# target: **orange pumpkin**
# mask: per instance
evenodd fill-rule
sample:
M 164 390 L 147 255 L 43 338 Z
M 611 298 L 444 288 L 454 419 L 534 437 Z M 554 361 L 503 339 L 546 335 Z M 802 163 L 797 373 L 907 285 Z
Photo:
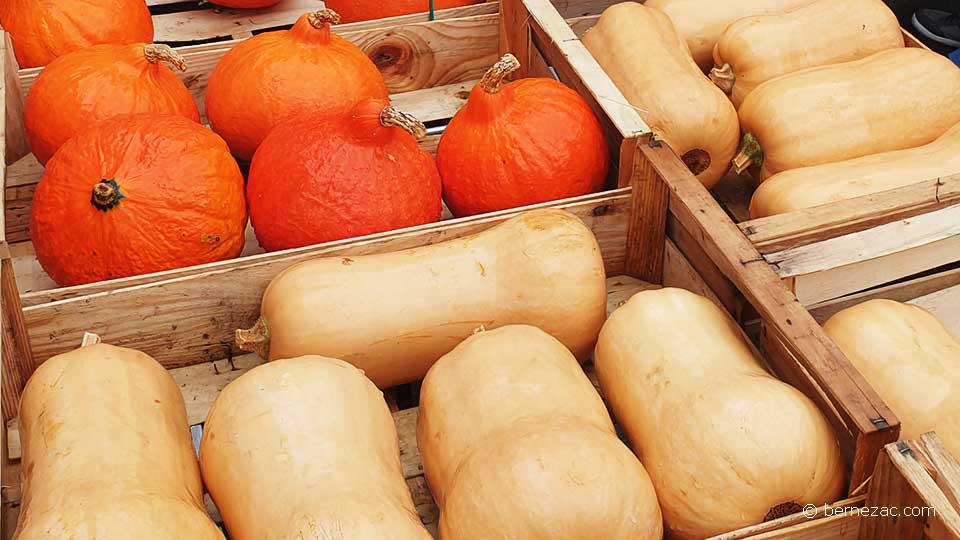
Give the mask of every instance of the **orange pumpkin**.
M 331 116 L 347 113 L 358 101 L 369 98 L 389 98 L 386 84 L 373 62 L 356 46 L 332 33 L 329 25 L 339 22 L 339 16 L 329 9 L 303 15 L 290 30 L 264 33 L 247 40 L 235 47 L 221 59 L 210 78 L 206 95 L 206 111 L 213 128 L 225 139 L 236 156 L 247 161 L 272 128 L 288 117 L 322 111 Z
M 298 247 L 438 221 L 442 212 L 441 181 L 432 157 L 418 146 L 417 139 L 425 135 L 426 129 L 420 122 L 390 106 L 386 100 L 370 99 L 357 104 L 350 114 L 335 118 L 313 115 L 295 117 L 281 124 L 268 135 L 253 158 L 247 187 L 251 218 L 260 245 L 268 251 Z
M 39 162 L 45 164 L 61 145 L 90 125 L 120 114 L 140 113 L 177 114 L 199 122 L 199 112 L 191 95 L 183 83 L 163 62 L 167 62 L 181 70 L 185 69 L 183 58 L 166 45 L 148 45 L 140 44 L 124 45 L 102 44 L 70 53 L 55 60 L 43 70 L 28 95 L 25 104 L 25 130 L 32 150 Z
M 19 66 L 25 68 L 45 66 L 57 57 L 95 44 L 110 43 L 122 44 L 152 42 L 154 37 L 154 29 L 151 15 L 144 0 L 99 0 L 95 2 L 88 0 L 2 0 L 0 16 L 4 29 L 10 34 Z
M 225 143 L 215 134 L 196 122 L 174 115 L 139 114 L 119 116 L 103 122 L 68 141 L 49 162 L 34 195 L 30 228 L 37 257 L 44 270 L 62 287 L 206 263 L 235 257 L 242 251 L 246 221 L 243 178 Z
M 473 215 L 586 194 L 602 189 L 609 166 L 609 154 L 601 126 L 586 102 L 574 91 L 554 79 L 529 78 L 503 84 L 504 77 L 520 67 L 514 55 L 507 54 L 488 71 L 472 91 L 467 104 L 456 114 L 442 136 L 437 152 L 437 162 L 443 182 L 444 197 L 452 212 L 458 216 Z
M 346 23 L 383 18 L 430 11 L 430 0 L 327 0 L 325 5 L 335 10 L 342 16 L 342 21 Z M 439 10 L 482 3 L 487 0 L 434 0 L 434 9 Z

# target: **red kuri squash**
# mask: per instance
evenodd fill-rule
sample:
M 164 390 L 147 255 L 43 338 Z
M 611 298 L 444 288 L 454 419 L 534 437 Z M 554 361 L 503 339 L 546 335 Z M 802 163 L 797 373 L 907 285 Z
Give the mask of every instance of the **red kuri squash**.
M 342 16 L 342 21 L 346 23 L 383 18 L 430 11 L 430 0 L 327 0 L 326 5 L 335 10 Z M 434 0 L 434 9 L 438 10 L 464 6 L 481 3 L 486 0 Z
M 442 212 L 441 181 L 432 157 L 418 146 L 417 139 L 424 137 L 426 130 L 422 123 L 390 106 L 386 100 L 370 99 L 357 104 L 349 114 L 334 118 L 314 115 L 298 116 L 283 122 L 268 135 L 256 153 L 251 165 L 247 189 L 252 223 L 261 246 L 268 251 L 292 248 L 438 221 Z
M 452 212 L 459 217 L 528 205 L 591 193 L 602 188 L 609 166 L 609 153 L 601 126 L 586 102 L 574 91 L 556 80 L 543 78 L 528 78 L 504 84 L 505 77 L 520 67 L 514 55 L 507 54 L 488 71 L 472 91 L 466 105 L 453 118 L 442 136 L 437 153 L 437 164 L 443 179 L 444 197 Z
M 139 44 L 123 45 L 103 44 L 76 51 L 58 58 L 43 70 L 26 98 L 25 111 L 25 130 L 33 152 L 40 163 L 44 165 L 62 144 L 92 124 L 120 114 L 140 113 L 177 114 L 199 122 L 199 113 L 192 96 L 183 83 L 163 62 L 169 63 L 182 71 L 186 68 L 183 58 L 166 45 L 149 45 Z
M 99 124 L 68 141 L 49 162 L 34 195 L 30 228 L 37 258 L 49 275 L 62 287 L 206 263 L 238 256 L 243 247 L 246 216 L 242 174 L 221 138 L 198 123 L 175 115 L 140 114 L 119 116 Z
M 290 30 L 264 33 L 247 40 L 235 47 L 221 59 L 210 78 L 206 94 L 206 112 L 214 129 L 225 139 L 236 156 L 245 160 L 251 159 L 256 149 L 273 127 L 288 117 L 307 113 L 337 115 L 348 112 L 359 101 L 369 98 L 387 99 L 389 95 L 383 78 L 371 60 L 355 45 L 333 34 L 329 25 L 339 22 L 339 16 L 331 10 L 322 10 L 302 16 Z
M 151 15 L 144 0 L 99 0 L 95 2 L 88 0 L 3 0 L 0 4 L 0 19 L 5 30 L 10 34 L 19 66 L 25 68 L 45 66 L 59 56 L 94 44 L 109 43 L 122 44 L 152 42 L 154 37 L 154 29 Z

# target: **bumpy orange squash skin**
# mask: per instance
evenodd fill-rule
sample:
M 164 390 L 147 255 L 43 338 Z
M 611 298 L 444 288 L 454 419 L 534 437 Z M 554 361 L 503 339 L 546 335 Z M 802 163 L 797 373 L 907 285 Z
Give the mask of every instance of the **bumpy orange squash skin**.
M 25 109 L 25 130 L 32 150 L 39 162 L 44 165 L 62 144 L 93 124 L 121 114 L 143 113 L 174 114 L 199 122 L 199 113 L 192 96 L 183 83 L 163 62 L 168 62 L 183 70 L 185 65 L 183 59 L 166 45 L 119 45 L 105 44 L 90 47 L 59 57 L 43 70 L 26 98 Z
M 246 212 L 242 176 L 225 143 L 210 130 L 184 117 L 143 114 L 121 116 L 104 122 L 67 142 L 49 163 L 34 196 L 30 229 L 38 260 L 50 276 L 62 287 L 159 271 L 222 260 L 238 256 L 243 247 Z
M 339 15 L 329 10 L 303 15 L 291 29 L 261 34 L 241 43 L 222 58 L 211 76 L 206 93 L 206 111 L 214 130 L 226 140 L 234 154 L 240 159 L 250 160 L 260 143 L 277 124 L 294 115 L 324 113 L 332 117 L 347 113 L 359 101 L 371 98 L 388 99 L 389 95 L 383 77 L 369 58 L 355 45 L 331 33 L 330 24 L 339 21 Z
M 507 55 L 491 69 L 472 91 L 467 105 L 456 114 L 442 136 L 437 152 L 437 162 L 444 185 L 444 198 L 455 216 L 466 216 L 512 208 L 592 193 L 602 188 L 609 168 L 609 152 L 601 126 L 586 102 L 574 91 L 557 81 L 543 78 L 528 78 L 502 85 L 505 76 L 520 66 L 515 57 Z
M 45 66 L 61 55 L 96 44 L 107 43 L 125 44 L 153 42 L 154 30 L 151 16 L 144 0 L 98 0 L 94 2 L 87 0 L 4 0 L 0 6 L 0 21 L 6 31 L 10 34 L 19 66 L 25 68 Z
M 360 103 L 347 115 L 333 119 L 313 115 L 293 118 L 283 123 L 271 132 L 257 151 L 252 162 L 247 186 L 251 218 L 260 245 L 269 251 L 298 247 L 439 221 L 442 212 L 441 181 L 432 157 L 418 146 L 417 139 L 407 128 L 421 136 L 427 132 L 421 123 L 389 106 L 387 101 L 372 99 Z
M 418 13 L 428 12 L 430 8 L 430 0 L 327 0 L 326 5 L 330 8 L 335 10 L 343 17 L 342 22 L 347 23 Z M 438 10 L 464 6 L 481 3 L 486 0 L 434 0 L 434 9 Z

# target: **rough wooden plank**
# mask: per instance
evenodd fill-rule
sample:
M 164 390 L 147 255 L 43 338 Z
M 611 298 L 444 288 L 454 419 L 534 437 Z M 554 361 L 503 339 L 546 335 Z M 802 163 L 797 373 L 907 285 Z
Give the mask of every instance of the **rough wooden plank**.
M 3 107 L 5 112 L 3 132 L 0 142 L 4 148 L 4 158 L 0 164 L 12 164 L 30 152 L 23 127 L 23 100 L 18 82 L 18 68 L 9 36 L 4 32 L 0 31 L 0 44 L 3 48 L 0 60 L 0 67 L 3 71 L 0 75 L 0 85 L 2 85 Z
M 719 269 L 690 234 L 678 222 L 674 216 L 667 215 L 667 236 L 678 249 L 700 280 L 705 283 L 718 304 L 722 306 L 737 322 L 742 322 L 745 305 L 745 301 L 740 293 L 730 281 Z M 665 275 L 665 284 L 667 279 Z
M 934 469 L 934 480 L 941 491 L 954 510 L 960 511 L 960 463 L 955 456 L 951 455 L 936 433 L 926 433 L 921 435 L 920 448 Z
M 2 412 L 4 421 L 16 416 L 19 405 L 20 393 L 33 370 L 33 358 L 24 316 L 21 309 L 20 297 L 9 253 L 5 243 L 0 243 L 0 312 L 2 312 L 2 330 L 0 340 L 2 344 L 2 370 L 0 393 L 2 397 Z
M 946 327 L 950 331 L 960 339 L 960 284 L 955 286 L 938 291 L 913 299 L 909 303 L 925 308 L 934 314 Z
M 279 27 L 293 24 L 302 14 L 324 8 L 323 0 L 282 0 L 277 4 L 268 8 L 256 9 L 238 9 L 219 7 L 153 15 L 155 41 L 179 43 L 204 40 L 220 37 L 227 37 L 240 32 L 249 32 Z
M 669 193 L 667 186 L 660 173 L 650 160 L 636 159 L 630 169 L 633 173 L 632 184 L 633 193 L 627 239 L 626 273 L 646 281 L 658 283 L 663 281 L 663 273 L 667 210 Z M 638 144 L 662 145 L 662 143 L 652 140 L 648 142 L 635 141 Z M 625 143 L 635 139 L 625 139 Z M 634 150 L 634 157 L 639 154 Z

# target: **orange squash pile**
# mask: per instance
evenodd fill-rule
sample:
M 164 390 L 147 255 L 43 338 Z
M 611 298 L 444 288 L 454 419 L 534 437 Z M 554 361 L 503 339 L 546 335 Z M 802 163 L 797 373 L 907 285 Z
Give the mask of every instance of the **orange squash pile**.
M 489 70 L 472 91 L 467 104 L 453 118 L 442 136 L 437 152 L 437 162 L 444 185 L 444 198 L 455 216 L 465 216 L 528 205 L 591 193 L 602 188 L 609 166 L 608 150 L 599 121 L 581 96 L 558 81 L 542 78 L 528 78 L 504 84 L 504 79 L 520 66 L 514 55 L 508 54 Z
M 210 78 L 206 94 L 206 111 L 214 130 L 226 140 L 234 154 L 241 159 L 250 161 L 256 149 L 273 127 L 282 121 L 297 114 L 322 113 L 333 116 L 345 113 L 361 100 L 369 98 L 389 99 L 386 84 L 373 62 L 355 45 L 333 34 L 329 25 L 339 23 L 339 16 L 330 9 L 301 16 L 292 29 L 261 34 L 239 44 L 221 59 Z
M 246 216 L 242 174 L 221 138 L 198 123 L 179 116 L 144 114 L 119 116 L 106 121 L 67 142 L 50 161 L 34 195 L 30 228 L 37 258 L 49 275 L 63 287 L 217 261 L 238 256 L 243 247 Z
M 181 80 L 164 63 L 168 63 L 182 71 L 186 68 L 183 58 L 166 45 L 146 45 L 142 44 L 118 45 L 105 44 L 90 47 L 59 57 L 43 70 L 26 98 L 25 109 L 25 130 L 32 150 L 40 164 L 45 164 L 62 144 L 91 125 L 120 114 L 143 113 L 174 114 L 199 122 L 199 113 L 193 98 Z
M 346 23 L 391 17 L 416 13 L 428 12 L 430 8 L 430 0 L 327 0 L 326 5 L 330 8 L 335 10 L 343 17 L 342 21 Z M 464 6 L 481 3 L 486 0 L 434 0 L 434 9 L 438 10 Z

